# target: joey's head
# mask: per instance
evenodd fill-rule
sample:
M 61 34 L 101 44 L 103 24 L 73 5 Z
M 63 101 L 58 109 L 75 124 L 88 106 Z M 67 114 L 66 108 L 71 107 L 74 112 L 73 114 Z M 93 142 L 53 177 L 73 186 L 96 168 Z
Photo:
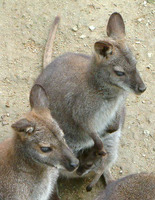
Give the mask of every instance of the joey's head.
M 136 67 L 136 60 L 130 49 L 126 43 L 125 38 L 125 27 L 124 22 L 122 16 L 118 13 L 114 13 L 110 16 L 107 27 L 107 32 L 108 38 L 104 41 L 100 41 L 96 42 L 94 46 L 95 52 L 94 67 L 96 72 L 96 81 L 97 79 L 99 83 L 102 87 L 102 82 L 103 82 L 118 89 L 128 91 L 132 91 L 137 94 L 139 94 L 143 93 L 146 89 L 146 87 L 142 80 Z
M 47 109 L 34 109 L 26 115 L 26 117 L 18 121 L 12 125 L 12 127 L 15 131 L 15 135 L 21 150 L 23 150 L 24 153 L 27 158 L 42 166 L 49 165 L 47 166 L 52 166 L 58 168 L 66 169 L 69 171 L 73 171 L 78 165 L 78 160 L 76 159 L 71 151 L 67 145 L 65 141 L 63 132 L 62 131 L 55 120 L 51 117 L 50 111 Z
M 95 167 L 96 164 L 97 166 L 98 161 L 101 160 L 101 155 L 99 154 L 98 153 L 94 147 L 91 147 L 93 148 L 83 151 L 85 152 L 80 152 L 78 157 L 79 161 L 79 166 L 77 170 L 76 169 L 76 173 L 80 176 L 84 175 L 88 173 L 93 170 L 94 166 Z

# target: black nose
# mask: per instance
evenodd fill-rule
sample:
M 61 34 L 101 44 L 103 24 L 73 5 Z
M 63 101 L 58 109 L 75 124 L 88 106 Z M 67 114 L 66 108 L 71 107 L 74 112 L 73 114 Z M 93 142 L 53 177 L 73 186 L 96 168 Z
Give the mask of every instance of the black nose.
M 78 167 L 79 162 L 71 162 L 70 165 L 71 169 L 73 170 Z
M 144 87 L 138 87 L 139 92 L 143 93 L 146 89 L 146 86 L 142 86 Z

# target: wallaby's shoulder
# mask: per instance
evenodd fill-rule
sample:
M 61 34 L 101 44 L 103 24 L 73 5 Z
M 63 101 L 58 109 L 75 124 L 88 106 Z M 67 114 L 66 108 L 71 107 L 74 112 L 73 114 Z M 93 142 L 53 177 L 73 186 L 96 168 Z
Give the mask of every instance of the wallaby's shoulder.
M 7 162 L 9 162 L 9 160 L 11 156 L 13 153 L 12 144 L 13 146 L 13 139 L 11 138 L 9 138 L 4 141 L 0 143 L 0 168 L 4 166 L 2 165 Z

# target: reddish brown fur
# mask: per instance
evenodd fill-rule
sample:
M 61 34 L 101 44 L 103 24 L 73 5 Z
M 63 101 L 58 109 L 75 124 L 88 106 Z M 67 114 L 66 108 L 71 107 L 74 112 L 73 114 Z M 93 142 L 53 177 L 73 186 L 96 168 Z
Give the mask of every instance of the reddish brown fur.
M 76 159 L 67 145 L 63 137 L 64 135 L 62 131 L 59 127 L 55 120 L 51 117 L 49 109 L 39 107 L 41 108 L 36 108 L 26 114 L 24 118 L 18 121 L 12 125 L 15 131 L 13 137 L 7 140 L 0 144 L 0 199 L 7 200 L 26 200 L 24 199 L 34 200 L 38 199 L 43 200 L 48 200 L 53 191 L 59 174 L 58 171 L 59 168 L 64 168 L 72 172 L 78 164 L 78 160 Z M 48 147 L 48 152 L 42 151 L 42 148 Z

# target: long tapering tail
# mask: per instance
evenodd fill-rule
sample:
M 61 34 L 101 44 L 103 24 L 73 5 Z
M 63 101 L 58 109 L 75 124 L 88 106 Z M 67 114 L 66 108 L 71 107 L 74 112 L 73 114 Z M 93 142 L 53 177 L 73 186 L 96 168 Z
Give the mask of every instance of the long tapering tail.
M 52 53 L 53 45 L 56 33 L 60 20 L 60 16 L 56 16 L 50 30 L 48 38 L 45 49 L 44 53 L 43 64 L 43 68 L 44 68 L 49 64 L 51 63 L 52 59 Z

